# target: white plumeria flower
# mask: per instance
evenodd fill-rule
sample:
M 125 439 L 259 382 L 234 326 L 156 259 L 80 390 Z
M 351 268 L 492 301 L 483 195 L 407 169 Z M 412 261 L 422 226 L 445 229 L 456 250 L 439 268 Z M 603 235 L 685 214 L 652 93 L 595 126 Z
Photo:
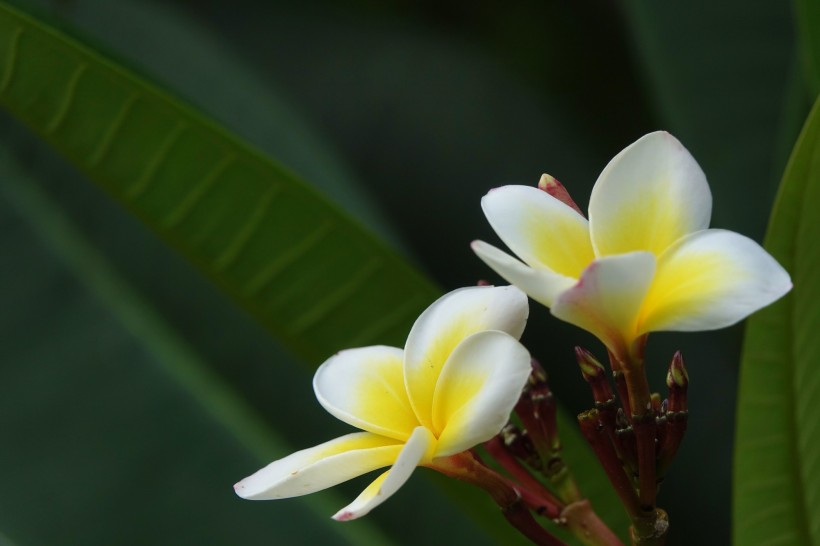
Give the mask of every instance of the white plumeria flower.
M 480 240 L 473 243 L 474 252 L 497 273 L 549 308 L 554 316 L 587 330 L 600 338 L 623 364 L 640 352 L 640 340 L 651 331 L 693 331 L 718 329 L 735 323 L 786 294 L 792 286 L 789 275 L 764 249 L 747 237 L 726 230 L 708 229 L 713 199 L 703 171 L 679 141 L 666 132 L 654 132 L 639 139 L 611 160 L 594 184 L 589 205 L 589 220 L 568 204 L 537 188 L 521 186 L 506 186 L 491 191 L 481 200 L 484 213 L 501 240 L 525 263 Z
M 527 296 L 515 287 L 469 287 L 450 292 L 432 304 L 415 322 L 403 350 L 381 345 L 342 351 L 326 361 L 315 373 L 313 384 L 319 403 L 335 417 L 364 431 L 352 433 L 276 461 L 235 485 L 235 492 L 244 499 L 261 500 L 287 498 L 316 492 L 379 468 L 391 466 L 346 507 L 332 517 L 341 521 L 362 517 L 393 494 L 404 484 L 418 465 L 436 468 L 436 462 L 467 450 L 499 433 L 518 399 L 531 370 L 529 353 L 519 342 L 528 314 Z

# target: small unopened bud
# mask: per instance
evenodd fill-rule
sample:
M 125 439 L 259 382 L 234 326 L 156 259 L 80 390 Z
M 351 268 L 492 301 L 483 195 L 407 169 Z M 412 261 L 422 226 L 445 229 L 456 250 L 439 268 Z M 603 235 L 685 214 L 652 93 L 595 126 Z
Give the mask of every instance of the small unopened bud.
M 657 468 L 657 477 L 662 478 L 668 470 L 677 453 L 687 427 L 688 413 L 687 391 L 689 382 L 689 377 L 680 352 L 676 352 L 671 362 L 667 376 L 667 385 L 669 389 L 668 402 L 666 409 L 666 421 L 664 437 L 659 452 Z
M 576 210 L 579 214 L 583 215 L 583 213 L 571 197 L 565 187 L 556 179 L 550 175 L 544 173 L 539 180 L 538 187 L 540 190 L 544 191 L 558 200 Z
M 684 364 L 681 352 L 677 351 L 673 357 L 667 376 L 667 387 L 672 388 L 675 386 L 684 388 L 688 386 L 689 379 L 688 372 Z
M 681 354 L 678 350 L 675 354 L 670 365 L 667 377 L 667 385 L 669 389 L 668 402 L 668 411 L 673 413 L 684 412 L 688 410 L 687 393 L 689 381 L 689 377 Z
M 576 358 L 584 378 L 590 386 L 595 404 L 614 404 L 614 394 L 607 378 L 606 370 L 594 356 L 588 351 L 580 347 L 575 347 Z
M 588 381 L 599 377 L 603 377 L 605 373 L 605 369 L 597 359 L 587 350 L 577 346 L 575 348 L 576 358 L 585 380 Z
M 492 286 L 492 284 L 488 281 L 481 279 L 480 278 L 477 282 L 476 286 Z

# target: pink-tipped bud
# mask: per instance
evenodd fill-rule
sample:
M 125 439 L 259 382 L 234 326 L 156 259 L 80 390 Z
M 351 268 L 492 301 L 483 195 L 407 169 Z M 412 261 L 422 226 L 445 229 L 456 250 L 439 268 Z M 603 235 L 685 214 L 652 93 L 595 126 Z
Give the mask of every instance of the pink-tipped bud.
M 580 347 L 575 347 L 576 358 L 584 378 L 588 383 L 592 391 L 594 401 L 598 404 L 604 404 L 613 403 L 614 399 L 614 394 L 607 378 L 605 369 L 597 359 L 588 351 Z
M 543 174 L 538 183 L 538 188 L 565 204 L 576 210 L 579 214 L 583 215 L 583 213 L 571 197 L 565 187 L 556 179 L 550 175 L 546 174 Z
M 673 357 L 667 376 L 667 385 L 670 389 L 674 387 L 685 388 L 688 386 L 689 380 L 688 372 L 684 364 L 681 352 L 677 351 Z
M 675 413 L 688 411 L 687 393 L 689 381 L 689 377 L 680 350 L 674 354 L 667 376 L 667 385 L 669 389 L 668 404 L 668 412 Z
M 575 347 L 576 358 L 584 378 L 588 382 L 600 377 L 604 377 L 605 373 L 605 369 L 601 363 L 587 350 L 578 346 Z
M 477 282 L 476 286 L 492 286 L 492 284 L 488 281 L 481 279 L 480 278 Z

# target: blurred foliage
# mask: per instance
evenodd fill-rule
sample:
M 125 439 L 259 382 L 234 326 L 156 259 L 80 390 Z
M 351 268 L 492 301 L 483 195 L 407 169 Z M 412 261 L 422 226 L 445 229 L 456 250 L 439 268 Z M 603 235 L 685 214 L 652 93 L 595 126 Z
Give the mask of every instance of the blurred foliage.
M 759 313 L 749 321 L 745 343 L 739 397 L 737 440 L 735 448 L 734 487 L 734 543 L 740 545 L 773 544 L 820 544 L 820 464 L 820 441 L 820 415 L 815 404 L 820 392 L 820 339 L 816 336 L 820 323 L 820 247 L 817 243 L 820 223 L 816 208 L 820 200 L 820 102 L 819 98 L 808 119 L 786 170 L 766 238 L 766 247 L 792 275 L 794 289 L 787 297 Z
M 443 287 L 454 288 L 491 274 L 468 251 L 471 238 L 493 238 L 477 202 L 490 187 L 507 183 L 535 183 L 543 169 L 565 182 L 583 207 L 597 173 L 616 152 L 644 132 L 664 127 L 680 138 L 704 167 L 715 194 L 715 225 L 760 237 L 784 161 L 808 108 L 803 64 L 797 59 L 791 10 L 787 3 L 696 2 L 697 6 L 638 2 L 592 6 L 520 0 L 500 7 L 494 2 L 322 1 L 75 1 L 18 3 L 39 8 L 52 21 L 90 36 L 99 47 L 186 99 L 326 193 L 378 233 L 403 249 Z M 0 431 L 9 431 L 0 458 L 2 481 L 31 497 L 0 493 L 0 528 L 19 544 L 89 542 L 78 516 L 103 517 L 112 524 L 97 542 L 151 543 L 173 530 L 173 543 L 268 543 L 290 528 L 286 543 L 379 541 L 377 526 L 398 543 L 488 543 L 481 528 L 420 476 L 366 520 L 342 531 L 320 523 L 336 495 L 279 504 L 239 502 L 226 487 L 281 451 L 322 441 L 343 430 L 317 408 L 306 372 L 252 320 L 34 139 L 5 118 L 0 128 L 4 176 L 17 181 L 4 188 L 3 282 L 0 383 L 17 397 L 4 397 Z M 661 491 L 661 505 L 672 514 L 672 544 L 729 543 L 730 461 L 739 328 L 719 333 L 656 336 L 650 356 L 659 362 L 650 381 L 660 387 L 666 360 L 677 347 L 683 349 L 693 377 L 690 430 L 678 463 Z M 66 216 L 82 246 L 100 259 L 151 324 L 189 354 L 186 360 L 230 394 L 234 414 L 254 417 L 257 426 L 238 433 L 195 382 L 179 379 L 175 354 L 132 325 L 90 279 L 86 258 L 67 259 L 64 242 L 41 225 L 56 213 L 33 214 L 32 201 Z M 553 388 L 571 412 L 587 407 L 589 395 L 572 362 L 571 345 L 596 342 L 535 308 L 524 342 L 549 366 Z M 497 529 L 501 519 L 484 498 L 456 484 L 487 515 L 482 522 Z M 361 483 L 339 489 L 352 499 Z M 36 185 L 35 199 L 24 199 L 27 185 Z

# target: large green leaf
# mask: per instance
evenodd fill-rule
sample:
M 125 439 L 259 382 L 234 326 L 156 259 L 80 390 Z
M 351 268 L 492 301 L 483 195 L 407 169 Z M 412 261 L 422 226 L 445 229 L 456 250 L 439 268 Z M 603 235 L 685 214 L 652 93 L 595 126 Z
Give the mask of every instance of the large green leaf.
M 28 177 L 6 150 L 0 156 L 0 244 L 12 259 L 0 271 L 2 307 L 16 311 L 0 315 L 0 378 L 4 394 L 0 400 L 0 428 L 3 432 L 3 448 L 0 452 L 0 525 L 22 544 L 261 544 L 273 537 L 291 544 L 335 543 L 380 545 L 393 543 L 368 522 L 354 527 L 337 525 L 326 517 L 346 502 L 332 491 L 286 503 L 273 512 L 235 499 L 229 485 L 249 469 L 292 451 L 292 446 L 275 433 L 107 264 Z
M 260 155 L 193 110 L 68 37 L 7 6 L 0 7 L 0 102 L 38 133 L 205 272 L 297 353 L 314 362 L 345 346 L 365 344 L 375 341 L 401 343 L 413 318 L 435 297 L 437 290 L 382 243 L 279 164 Z
M 752 317 L 746 333 L 739 395 L 734 477 L 734 543 L 740 545 L 787 544 L 820 544 L 820 442 L 820 413 L 817 402 L 820 392 L 820 340 L 817 335 L 820 322 L 820 221 L 816 208 L 820 200 L 820 103 L 818 99 L 808 118 L 794 150 L 784 175 L 766 239 L 766 247 L 791 274 L 794 288 L 787 297 Z

